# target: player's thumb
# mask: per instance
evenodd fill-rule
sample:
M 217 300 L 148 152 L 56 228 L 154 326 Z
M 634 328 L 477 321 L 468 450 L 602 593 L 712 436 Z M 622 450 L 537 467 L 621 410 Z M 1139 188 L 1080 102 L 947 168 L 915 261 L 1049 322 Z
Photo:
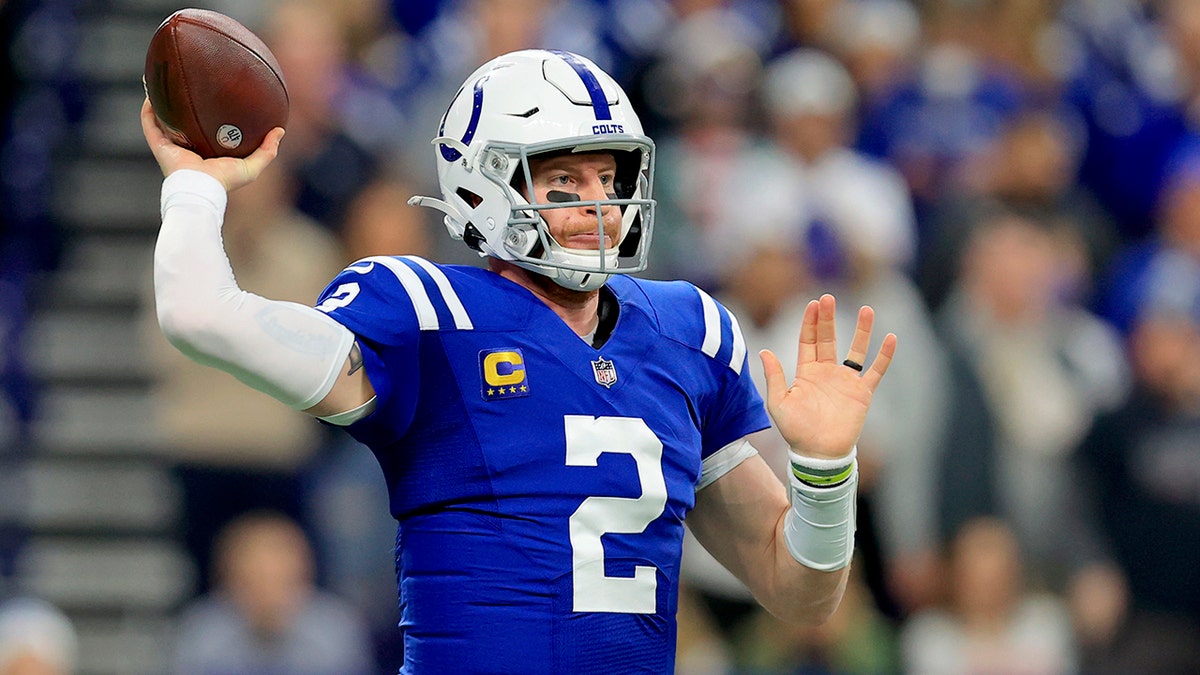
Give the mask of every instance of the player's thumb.
M 285 132 L 282 127 L 277 127 L 269 132 L 260 146 L 240 163 L 240 175 L 235 184 L 228 186 L 230 190 L 234 189 L 255 180 L 278 155 L 280 144 Z
M 776 355 L 768 349 L 763 349 L 758 353 L 763 364 L 766 388 L 766 400 L 770 407 L 782 399 L 787 389 L 787 383 L 782 364 Z

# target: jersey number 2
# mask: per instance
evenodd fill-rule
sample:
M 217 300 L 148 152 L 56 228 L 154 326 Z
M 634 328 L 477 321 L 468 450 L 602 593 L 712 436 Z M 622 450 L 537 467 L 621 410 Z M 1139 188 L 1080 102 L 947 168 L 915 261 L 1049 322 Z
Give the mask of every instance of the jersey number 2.
M 666 506 L 667 492 L 662 466 L 662 443 L 641 418 L 574 416 L 565 416 L 566 446 L 566 464 L 570 466 L 597 466 L 599 456 L 606 452 L 629 454 L 635 461 L 642 493 L 638 498 L 595 496 L 585 499 L 569 519 L 569 533 L 573 554 L 573 610 L 578 612 L 654 613 L 656 608 L 657 568 L 647 565 L 636 566 L 633 578 L 606 576 L 602 536 L 609 533 L 634 534 L 643 532 L 648 525 L 662 514 Z

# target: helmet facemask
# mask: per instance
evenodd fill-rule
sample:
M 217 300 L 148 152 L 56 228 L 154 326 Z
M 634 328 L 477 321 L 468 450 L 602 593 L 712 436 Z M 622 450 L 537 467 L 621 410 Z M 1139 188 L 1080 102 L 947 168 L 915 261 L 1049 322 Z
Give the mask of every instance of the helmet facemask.
M 655 202 L 650 198 L 653 157 L 653 146 L 645 139 L 620 139 L 608 137 L 580 139 L 564 148 L 561 142 L 525 146 L 491 145 L 484 149 L 484 174 L 503 185 L 510 202 L 509 215 L 503 240 L 505 258 L 524 268 L 550 277 L 562 286 L 576 290 L 593 290 L 602 286 L 611 274 L 635 273 L 645 269 Z M 561 154 L 602 153 L 610 153 L 617 162 L 611 195 L 603 199 L 582 200 L 573 193 L 552 192 L 548 200 L 540 202 L 526 186 L 532 185 L 531 160 Z M 604 250 L 565 247 L 553 237 L 543 213 L 555 209 L 588 207 L 595 211 L 598 241 L 605 241 L 603 211 L 607 206 L 620 209 L 621 223 L 615 244 Z

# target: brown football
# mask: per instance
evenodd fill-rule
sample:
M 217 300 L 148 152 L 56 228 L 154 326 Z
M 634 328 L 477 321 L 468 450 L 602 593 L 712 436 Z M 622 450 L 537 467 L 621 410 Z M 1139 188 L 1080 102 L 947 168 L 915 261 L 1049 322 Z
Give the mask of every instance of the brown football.
M 147 52 L 144 76 L 145 89 L 153 109 L 164 129 L 178 144 L 188 147 L 204 158 L 222 156 L 245 157 L 257 148 L 271 129 L 286 126 L 289 104 L 285 82 L 277 61 L 263 41 L 236 20 L 217 12 L 199 9 L 183 9 L 169 16 L 153 35 Z

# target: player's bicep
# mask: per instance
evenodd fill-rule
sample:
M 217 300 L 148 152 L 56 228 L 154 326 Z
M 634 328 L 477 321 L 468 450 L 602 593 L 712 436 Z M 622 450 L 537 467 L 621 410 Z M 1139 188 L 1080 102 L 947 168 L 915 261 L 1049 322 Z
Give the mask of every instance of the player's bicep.
M 363 349 L 356 340 L 332 388 L 320 402 L 304 412 L 324 419 L 340 426 L 348 425 L 364 417 L 372 412 L 376 394 L 365 368 Z

